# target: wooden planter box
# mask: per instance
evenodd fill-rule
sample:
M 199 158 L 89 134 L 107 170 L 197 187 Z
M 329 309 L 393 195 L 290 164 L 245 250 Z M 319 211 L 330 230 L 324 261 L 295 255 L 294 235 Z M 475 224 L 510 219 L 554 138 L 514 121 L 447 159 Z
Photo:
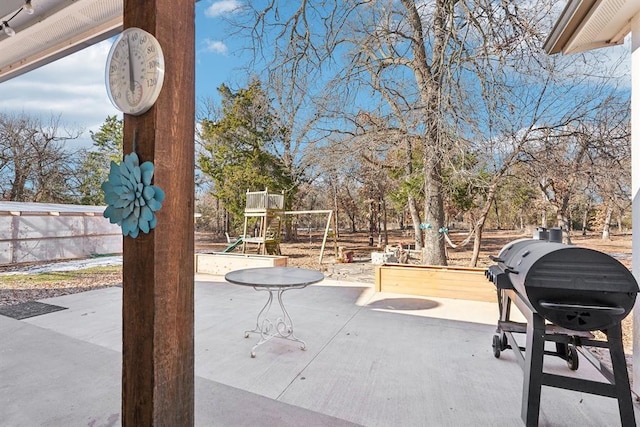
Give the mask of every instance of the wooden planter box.
M 386 292 L 408 294 L 432 297 L 438 297 L 490 302 L 497 302 L 497 297 L 495 287 L 484 275 L 485 269 L 481 268 L 430 266 L 418 266 L 402 264 L 386 264 L 375 268 L 375 283 L 377 292 Z
M 218 275 L 224 275 L 230 271 L 247 268 L 268 267 L 282 267 L 287 266 L 287 261 L 288 257 L 284 256 L 273 256 L 267 255 L 245 254 L 211 253 L 206 254 L 195 254 L 195 272 Z

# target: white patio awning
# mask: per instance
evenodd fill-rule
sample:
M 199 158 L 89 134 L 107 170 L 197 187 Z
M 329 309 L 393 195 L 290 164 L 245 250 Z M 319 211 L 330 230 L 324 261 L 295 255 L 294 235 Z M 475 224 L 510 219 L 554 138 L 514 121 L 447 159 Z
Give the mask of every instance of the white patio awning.
M 554 26 L 544 46 L 547 52 L 553 54 L 561 52 L 565 54 L 575 53 L 623 43 L 625 37 L 631 30 L 631 18 L 640 12 L 640 0 L 617 0 L 613 1 L 601 0 L 569 0 L 564 10 Z
M 0 30 L 0 83 L 68 55 L 105 39 L 120 32 L 122 28 L 123 0 L 31 0 L 34 14 L 28 14 L 26 10 L 18 11 L 26 4 L 25 0 L 1 0 L 0 5 L 0 21 L 7 21 L 16 34 L 10 37 Z

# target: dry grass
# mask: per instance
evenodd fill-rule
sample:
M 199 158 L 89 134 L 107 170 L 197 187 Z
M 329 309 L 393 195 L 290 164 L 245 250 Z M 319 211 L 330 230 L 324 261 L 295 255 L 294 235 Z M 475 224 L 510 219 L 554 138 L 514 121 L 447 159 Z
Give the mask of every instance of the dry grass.
M 0 275 L 0 305 L 8 305 L 116 285 L 122 283 L 121 267 L 102 267 L 73 271 L 23 275 Z M 332 237 L 327 242 L 322 265 L 319 261 L 320 250 L 322 242 L 322 232 L 313 232 L 308 234 L 300 233 L 296 242 L 281 243 L 282 254 L 289 257 L 288 264 L 294 266 L 312 268 L 326 271 L 328 266 L 335 262 L 335 248 L 339 246 L 350 248 L 368 248 L 369 240 L 369 233 L 343 233 L 335 244 Z M 622 254 L 618 259 L 629 268 L 631 261 L 631 234 L 615 235 L 608 241 L 601 240 L 598 235 L 592 234 L 586 236 L 572 235 L 572 243 L 612 254 Z M 478 266 L 485 267 L 493 264 L 488 256 L 497 254 L 503 246 L 513 240 L 529 236 L 519 232 L 507 231 L 489 231 L 484 234 Z M 196 251 L 222 251 L 227 245 L 226 241 L 205 233 L 196 233 Z M 449 248 L 447 253 L 449 265 L 468 265 L 471 258 L 472 243 L 463 247 Z M 632 316 L 628 316 L 623 322 L 625 351 L 630 354 L 632 346 Z M 389 234 L 389 245 L 410 244 L 412 240 L 410 235 L 405 231 L 394 231 Z M 459 243 L 467 236 L 463 232 L 451 232 L 450 236 L 453 243 Z M 0 272 L 15 269 L 15 266 L 0 268 Z M 373 240 L 377 243 L 378 237 Z
M 122 269 L 118 266 L 100 267 L 71 271 L 39 273 L 40 274 L 17 274 L 13 275 L 3 274 L 0 278 L 0 305 L 12 305 L 28 301 L 54 297 L 117 285 L 122 283 Z

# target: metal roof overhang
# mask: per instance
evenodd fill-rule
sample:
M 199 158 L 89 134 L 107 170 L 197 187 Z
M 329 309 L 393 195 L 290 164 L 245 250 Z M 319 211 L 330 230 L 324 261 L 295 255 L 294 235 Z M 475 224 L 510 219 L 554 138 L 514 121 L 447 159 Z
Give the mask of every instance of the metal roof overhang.
M 23 11 L 10 21 L 10 25 L 17 33 L 12 37 L 7 36 L 4 32 L 0 32 L 0 83 L 54 61 L 119 33 L 122 29 L 123 0 L 31 0 L 35 12 L 30 15 Z M 0 4 L 0 21 L 7 20 L 24 5 L 25 0 L 3 0 Z
M 569 0 L 560 17 L 557 21 L 544 45 L 545 51 L 551 54 L 562 52 L 567 54 L 580 52 L 598 48 L 622 44 L 626 35 L 630 32 L 631 19 L 640 12 L 640 0 Z

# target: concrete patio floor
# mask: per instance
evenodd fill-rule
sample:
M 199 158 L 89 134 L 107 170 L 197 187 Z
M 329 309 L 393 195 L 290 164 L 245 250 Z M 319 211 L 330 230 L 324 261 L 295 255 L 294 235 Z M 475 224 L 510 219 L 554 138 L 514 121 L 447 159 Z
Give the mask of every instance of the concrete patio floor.
M 244 338 L 244 330 L 253 328 L 266 293 L 226 283 L 222 277 L 197 275 L 195 293 L 195 374 L 196 426 L 523 426 L 520 416 L 523 374 L 510 351 L 503 352 L 500 359 L 493 358 L 491 342 L 498 313 L 497 304 L 378 293 L 369 284 L 326 280 L 303 290 L 290 290 L 283 295 L 293 320 L 296 334 L 307 343 L 305 352 L 291 341 L 273 340 L 259 347 L 255 359 L 249 354 L 258 337 Z M 121 288 L 114 287 L 43 300 L 69 309 L 21 320 L 0 316 L 0 426 L 120 426 L 121 330 Z M 540 418 L 540 426 L 613 426 L 621 424 L 615 399 L 543 387 Z M 577 372 L 570 372 L 563 360 L 547 356 L 544 370 L 600 380 L 599 375 L 584 358 Z M 640 412 L 636 403 L 636 418 L 640 421 Z

